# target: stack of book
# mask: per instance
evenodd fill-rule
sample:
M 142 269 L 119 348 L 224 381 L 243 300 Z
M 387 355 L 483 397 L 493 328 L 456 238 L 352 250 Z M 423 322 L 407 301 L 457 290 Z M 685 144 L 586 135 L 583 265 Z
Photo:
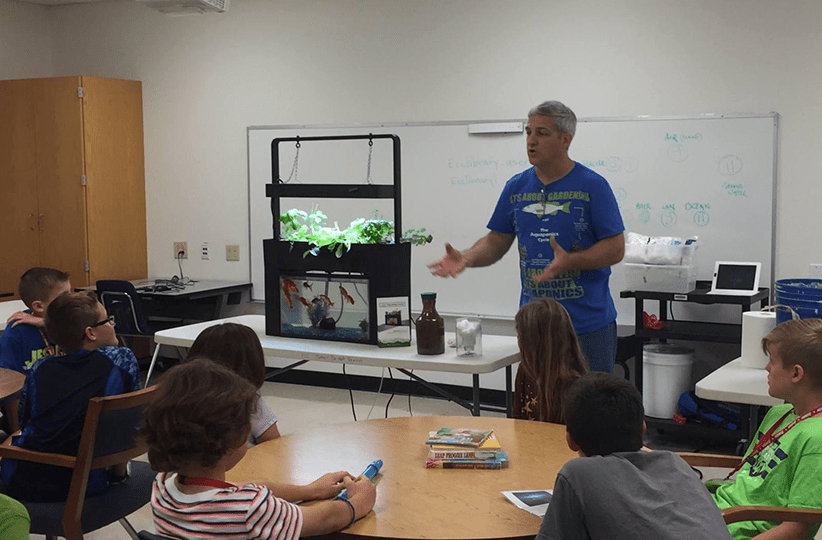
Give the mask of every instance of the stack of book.
M 502 449 L 492 430 L 484 430 L 465 428 L 456 428 L 444 427 L 435 432 L 431 432 L 426 443 L 429 447 L 428 456 L 426 460 L 426 468 L 498 469 L 508 468 L 508 455 Z

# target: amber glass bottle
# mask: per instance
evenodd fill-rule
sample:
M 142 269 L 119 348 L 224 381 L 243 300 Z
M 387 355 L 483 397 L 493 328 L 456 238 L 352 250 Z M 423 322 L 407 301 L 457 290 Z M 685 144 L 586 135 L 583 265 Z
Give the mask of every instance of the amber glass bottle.
M 423 308 L 419 317 L 416 321 L 416 337 L 418 354 L 427 355 L 432 355 L 443 354 L 445 349 L 445 336 L 444 319 L 437 313 L 435 305 L 436 297 L 436 293 L 421 293 Z

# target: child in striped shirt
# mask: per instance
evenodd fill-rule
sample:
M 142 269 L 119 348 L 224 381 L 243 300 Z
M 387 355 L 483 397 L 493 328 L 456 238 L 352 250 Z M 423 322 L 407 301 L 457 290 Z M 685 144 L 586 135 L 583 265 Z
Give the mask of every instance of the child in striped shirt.
M 258 399 L 256 388 L 242 377 L 227 368 L 201 357 L 192 359 L 169 370 L 160 381 L 153 401 L 146 410 L 141 434 L 149 445 L 149 461 L 158 474 L 154 484 L 151 503 L 157 533 L 172 538 L 203 539 L 232 537 L 254 539 L 296 540 L 300 537 L 327 534 L 347 527 L 370 511 L 375 502 L 376 488 L 367 477 L 356 478 L 344 471 L 329 473 L 306 486 L 284 485 L 265 482 L 236 486 L 225 481 L 225 474 L 245 456 L 251 426 L 250 419 Z M 291 501 L 323 500 L 322 503 L 301 507 Z M 344 487 L 348 492 L 347 500 L 333 499 Z

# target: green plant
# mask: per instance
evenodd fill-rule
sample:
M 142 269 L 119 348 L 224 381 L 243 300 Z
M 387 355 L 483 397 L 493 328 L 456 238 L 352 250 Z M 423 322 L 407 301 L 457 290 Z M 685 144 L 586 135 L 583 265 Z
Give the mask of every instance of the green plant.
M 281 229 L 281 240 L 293 242 L 306 242 L 313 247 L 304 253 L 304 257 L 310 254 L 317 255 L 320 249 L 325 247 L 340 257 L 350 248 L 351 244 L 363 244 L 394 243 L 394 222 L 375 218 L 369 219 L 359 218 L 351 222 L 348 228 L 341 230 L 335 221 L 333 228 L 326 225 L 327 216 L 315 206 L 310 213 L 297 209 L 292 209 L 280 215 Z M 432 235 L 425 235 L 425 228 L 408 229 L 401 237 L 401 242 L 410 242 L 416 245 L 423 245 L 432 241 Z

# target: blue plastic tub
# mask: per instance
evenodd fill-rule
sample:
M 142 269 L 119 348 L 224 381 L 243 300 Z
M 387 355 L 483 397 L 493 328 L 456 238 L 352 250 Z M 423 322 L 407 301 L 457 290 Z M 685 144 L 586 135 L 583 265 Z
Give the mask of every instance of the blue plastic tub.
M 776 280 L 774 301 L 776 305 L 783 305 L 791 308 L 802 318 L 822 318 L 822 279 L 798 278 Z M 792 314 L 787 310 L 777 310 L 777 324 L 790 320 Z

